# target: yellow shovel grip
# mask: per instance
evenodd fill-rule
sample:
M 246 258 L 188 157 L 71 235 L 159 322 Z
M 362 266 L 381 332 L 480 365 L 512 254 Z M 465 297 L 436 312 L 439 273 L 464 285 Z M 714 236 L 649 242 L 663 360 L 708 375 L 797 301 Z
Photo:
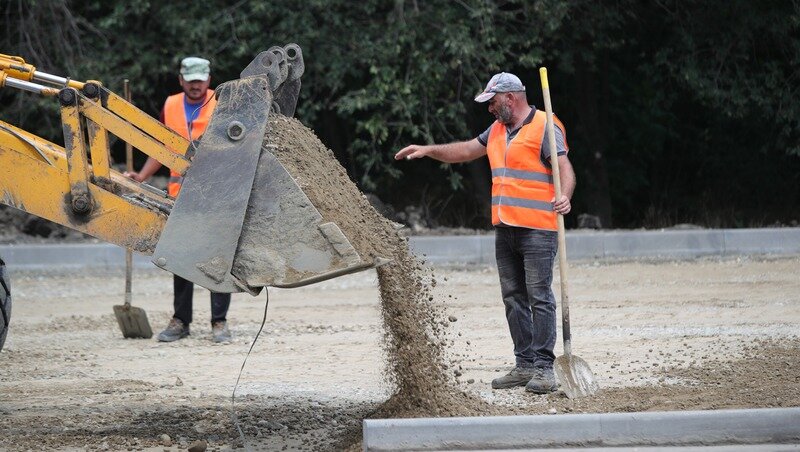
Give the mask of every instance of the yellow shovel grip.
M 541 67 L 539 71 L 541 80 L 542 89 L 549 89 L 549 84 L 547 75 L 547 71 L 546 67 Z

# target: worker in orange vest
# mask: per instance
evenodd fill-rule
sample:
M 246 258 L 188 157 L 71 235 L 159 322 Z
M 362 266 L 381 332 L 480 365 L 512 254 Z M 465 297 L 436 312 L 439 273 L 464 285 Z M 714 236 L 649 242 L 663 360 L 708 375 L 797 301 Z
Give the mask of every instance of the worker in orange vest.
M 209 88 L 211 80 L 210 73 L 210 61 L 195 56 L 182 59 L 179 77 L 179 82 L 183 92 L 168 97 L 161 112 L 160 119 L 165 125 L 190 141 L 196 140 L 204 133 L 216 104 L 213 90 Z M 192 320 L 192 303 L 194 284 L 174 274 L 174 306 L 175 312 L 167 328 L 158 335 L 158 341 L 171 342 L 190 335 L 189 325 Z M 231 298 L 230 294 L 211 292 L 212 338 L 215 342 L 228 342 L 231 338 L 226 319 Z M 146 181 L 161 168 L 162 164 L 150 156 L 140 171 L 125 174 L 140 182 Z M 173 170 L 168 183 L 168 195 L 174 198 L 178 196 L 182 181 L 181 175 Z
M 394 155 L 397 160 L 427 157 L 447 163 L 467 162 L 488 155 L 492 177 L 492 222 L 496 230 L 495 253 L 506 316 L 514 346 L 515 366 L 508 374 L 492 381 L 492 388 L 497 389 L 525 386 L 527 391 L 540 394 L 554 391 L 558 388 L 553 369 L 554 353 L 557 331 L 555 298 L 551 289 L 553 265 L 557 250 L 557 213 L 565 215 L 571 211 L 570 201 L 576 185 L 574 170 L 567 156 L 568 150 L 564 125 L 554 117 L 562 196 L 556 200 L 549 159 L 552 153 L 546 133 L 546 114 L 528 103 L 524 86 L 518 76 L 503 72 L 493 76 L 483 91 L 474 98 L 476 102 L 488 102 L 488 109 L 497 119 L 488 129 L 472 140 L 438 145 L 409 145 Z

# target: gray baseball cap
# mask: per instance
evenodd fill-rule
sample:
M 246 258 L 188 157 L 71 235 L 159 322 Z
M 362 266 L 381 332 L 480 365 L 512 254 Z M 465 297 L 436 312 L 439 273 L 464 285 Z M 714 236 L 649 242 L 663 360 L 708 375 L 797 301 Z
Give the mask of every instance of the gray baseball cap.
M 206 81 L 209 79 L 210 69 L 210 62 L 205 59 L 197 57 L 187 57 L 182 60 L 181 63 L 180 73 L 185 81 Z
M 509 92 L 518 92 L 525 91 L 525 87 L 519 78 L 513 74 L 502 72 L 501 73 L 495 74 L 487 84 L 483 92 L 477 95 L 474 99 L 477 102 L 485 102 L 491 99 L 496 93 Z

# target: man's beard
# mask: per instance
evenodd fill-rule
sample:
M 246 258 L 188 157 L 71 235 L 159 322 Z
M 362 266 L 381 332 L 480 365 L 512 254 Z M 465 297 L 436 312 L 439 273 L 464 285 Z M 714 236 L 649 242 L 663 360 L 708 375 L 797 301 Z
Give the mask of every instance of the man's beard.
M 508 127 L 513 127 L 514 123 L 513 122 L 513 118 L 512 111 L 510 107 L 506 105 L 502 105 L 497 108 L 497 114 L 499 121 Z
M 205 100 L 206 94 L 205 92 L 199 92 L 201 91 L 193 92 L 191 90 L 187 96 L 191 102 L 197 103 L 197 102 Z

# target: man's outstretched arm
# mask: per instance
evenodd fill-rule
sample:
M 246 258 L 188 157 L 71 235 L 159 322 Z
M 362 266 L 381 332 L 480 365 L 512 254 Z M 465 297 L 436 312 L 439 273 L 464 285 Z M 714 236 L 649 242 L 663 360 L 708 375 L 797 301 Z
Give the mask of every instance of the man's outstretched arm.
M 457 163 L 470 161 L 487 154 L 486 147 L 475 138 L 469 141 L 448 143 L 449 144 L 417 145 L 410 145 L 400 150 L 395 156 L 395 160 L 408 159 L 418 159 L 426 156 L 446 163 Z

